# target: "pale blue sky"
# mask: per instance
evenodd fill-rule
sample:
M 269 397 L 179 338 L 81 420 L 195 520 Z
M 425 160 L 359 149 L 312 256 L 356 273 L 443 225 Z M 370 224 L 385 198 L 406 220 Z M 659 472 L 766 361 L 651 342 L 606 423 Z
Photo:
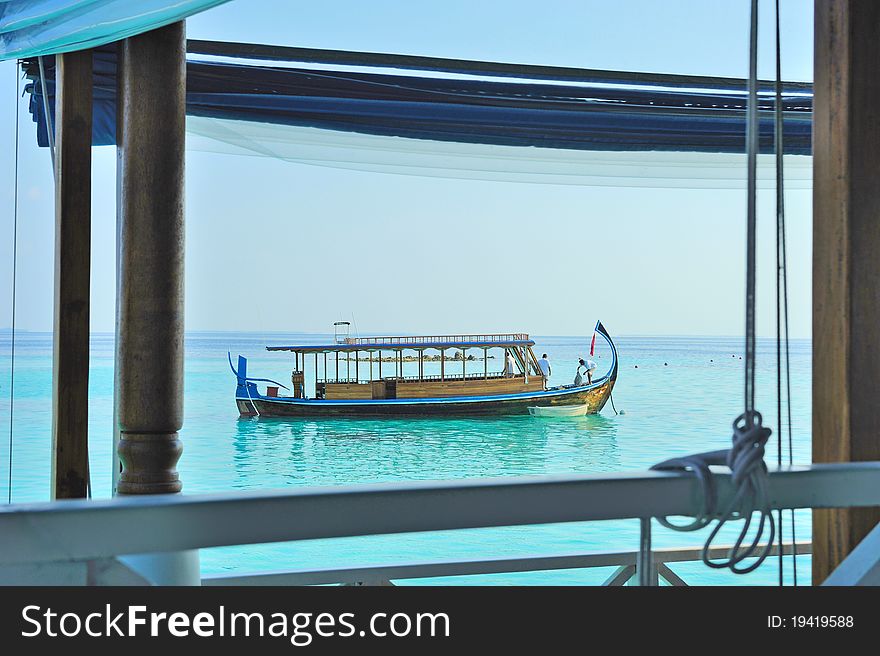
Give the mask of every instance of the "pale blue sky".
M 355 317 L 360 332 L 423 332 L 523 330 L 538 334 L 588 333 L 597 317 L 618 334 L 742 334 L 745 191 L 573 187 L 438 179 L 336 170 L 258 158 L 190 152 L 187 159 L 187 327 L 191 330 L 326 331 L 334 319 Z M 189 37 L 626 70 L 744 77 L 747 70 L 748 0 L 481 2 L 450 0 L 420 2 L 340 0 L 329 5 L 291 1 L 237 0 L 188 20 Z M 33 123 L 21 102 L 18 327 L 50 331 L 52 323 L 53 196 L 49 152 L 36 148 Z M 92 330 L 112 331 L 114 317 L 115 153 L 113 148 L 94 149 Z M 0 76 L 0 328 L 10 324 L 13 149 L 15 65 L 3 61 Z M 788 195 L 793 336 L 810 336 L 811 193 L 793 189 Z M 812 80 L 812 3 L 807 0 L 783 1 L 784 77 Z M 759 333 L 773 334 L 774 196 L 769 190 L 759 195 Z M 774 76 L 772 2 L 762 0 L 761 77 Z M 523 263 L 520 256 L 529 240 L 549 252 L 546 260 Z

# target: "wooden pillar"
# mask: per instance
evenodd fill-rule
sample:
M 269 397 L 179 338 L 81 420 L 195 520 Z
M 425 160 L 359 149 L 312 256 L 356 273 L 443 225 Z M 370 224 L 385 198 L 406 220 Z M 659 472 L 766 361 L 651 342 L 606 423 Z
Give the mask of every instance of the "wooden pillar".
M 89 362 L 91 202 L 92 93 L 92 50 L 83 50 L 57 56 L 57 74 L 55 141 L 55 246 L 52 453 L 51 498 L 86 498 L 89 482 L 88 443 L 88 396 Z
M 185 31 L 183 21 L 124 40 L 122 66 L 122 112 L 121 175 L 118 181 L 121 213 L 119 261 L 117 366 L 117 414 L 120 431 L 119 454 L 123 467 L 118 486 L 118 494 L 150 494 L 179 492 L 182 486 L 175 466 L 183 449 L 177 434 L 183 422 L 184 296 L 184 209 Z
M 876 180 L 880 169 L 880 127 L 876 113 L 880 100 L 880 83 L 875 62 L 880 61 L 880 3 L 851 0 L 817 0 L 815 4 L 815 68 L 813 130 L 813 341 L 813 462 L 840 462 L 880 460 L 880 347 L 880 186 Z M 813 581 L 820 584 L 880 519 L 879 508 L 813 511 Z
M 441 363 L 441 372 L 440 377 L 441 381 L 445 380 L 445 349 L 440 349 Z

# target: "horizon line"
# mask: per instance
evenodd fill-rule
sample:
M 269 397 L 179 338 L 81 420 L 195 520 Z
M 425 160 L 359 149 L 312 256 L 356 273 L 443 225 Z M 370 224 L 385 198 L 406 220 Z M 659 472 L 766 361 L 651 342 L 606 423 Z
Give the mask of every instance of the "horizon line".
M 616 333 L 615 338 L 687 338 L 710 339 L 745 339 L 744 335 L 680 333 Z M 333 335 L 329 332 L 266 330 L 234 330 L 212 329 L 194 329 L 184 331 L 184 335 L 197 334 L 242 334 L 291 335 Z M 53 330 L 35 330 L 16 328 L 16 334 L 44 335 L 53 335 Z M 586 336 L 591 333 L 575 334 L 553 334 L 527 333 L 531 335 L 542 337 L 575 337 Z M 90 336 L 116 336 L 114 331 L 90 331 Z M 812 335 L 791 337 L 789 341 L 802 340 L 812 340 Z M 0 328 L 0 334 L 12 334 L 12 329 L 8 327 Z M 758 339 L 775 339 L 775 335 L 757 335 Z M 372 332 L 365 332 L 360 335 L 366 337 L 374 336 Z M 403 332 L 400 336 L 407 336 L 418 334 Z M 374 335 L 384 335 L 384 332 L 378 332 Z

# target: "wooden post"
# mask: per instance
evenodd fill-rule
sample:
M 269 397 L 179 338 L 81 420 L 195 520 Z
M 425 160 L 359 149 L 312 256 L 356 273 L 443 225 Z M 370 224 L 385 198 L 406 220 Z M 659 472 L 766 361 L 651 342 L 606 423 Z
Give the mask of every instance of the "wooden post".
M 441 361 L 441 381 L 445 380 L 445 349 L 440 349 Z
M 55 141 L 55 270 L 54 295 L 53 386 L 51 498 L 86 498 L 89 485 L 88 438 L 88 396 L 89 362 L 92 110 L 92 50 L 82 50 L 57 56 L 57 78 Z
M 355 350 L 355 377 L 356 383 L 359 378 L 359 351 Z
M 880 163 L 880 129 L 875 111 L 880 102 L 876 63 L 880 58 L 880 3 L 851 0 L 816 0 L 815 7 L 813 150 L 813 334 L 816 346 L 813 350 L 813 462 L 840 462 L 880 460 L 880 348 L 880 220 L 880 185 L 876 182 Z M 880 519 L 879 508 L 854 508 L 813 511 L 813 581 L 820 584 Z
M 463 380 L 466 380 L 466 349 L 462 348 L 462 366 Z
M 378 352 L 378 376 L 381 381 L 382 378 L 382 355 L 381 348 Z
M 488 349 L 484 348 L 484 379 L 488 379 Z
M 123 467 L 117 490 L 119 494 L 150 494 L 179 492 L 182 487 L 176 467 L 183 446 L 177 436 L 183 420 L 184 288 L 185 23 L 180 22 L 124 40 L 124 55 L 119 73 L 122 77 L 122 113 L 121 175 L 118 180 L 121 209 L 118 300 L 117 383 L 117 415 L 120 431 L 119 454 Z
M 373 378 L 373 352 L 369 350 L 368 354 L 369 360 L 369 376 L 371 382 Z

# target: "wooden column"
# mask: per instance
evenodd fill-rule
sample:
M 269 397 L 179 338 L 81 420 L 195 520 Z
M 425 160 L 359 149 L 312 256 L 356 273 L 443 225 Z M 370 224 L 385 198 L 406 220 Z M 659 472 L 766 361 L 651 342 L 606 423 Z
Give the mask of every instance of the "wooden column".
M 52 463 L 51 498 L 85 498 L 88 493 L 89 470 L 88 455 L 88 403 L 90 292 L 91 188 L 92 98 L 92 50 L 61 54 L 57 58 L 57 74 L 55 141 L 55 266 L 54 299 Z
M 118 180 L 121 209 L 119 260 L 117 367 L 117 415 L 120 431 L 119 454 L 123 467 L 117 490 L 119 494 L 150 494 L 179 492 L 182 486 L 175 466 L 183 450 L 178 434 L 183 418 L 184 296 L 184 200 L 185 32 L 183 21 L 127 39 L 123 43 L 122 78 L 122 114 L 121 174 Z
M 876 72 L 880 56 L 880 3 L 851 0 L 817 0 L 815 4 L 815 59 L 813 150 L 814 154 L 813 223 L 813 462 L 880 461 L 880 281 L 880 124 L 876 114 L 880 101 L 880 78 Z M 813 582 L 822 582 L 880 519 L 880 508 L 813 511 Z

